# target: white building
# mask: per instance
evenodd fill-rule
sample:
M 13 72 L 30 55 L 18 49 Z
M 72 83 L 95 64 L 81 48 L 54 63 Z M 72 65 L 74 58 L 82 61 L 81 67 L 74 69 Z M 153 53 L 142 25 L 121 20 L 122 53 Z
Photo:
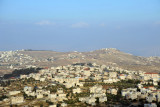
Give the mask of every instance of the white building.
M 15 96 L 17 97 L 12 97 L 10 98 L 11 102 L 10 100 L 11 104 L 17 104 L 25 102 L 24 101 L 24 97 L 22 96 Z

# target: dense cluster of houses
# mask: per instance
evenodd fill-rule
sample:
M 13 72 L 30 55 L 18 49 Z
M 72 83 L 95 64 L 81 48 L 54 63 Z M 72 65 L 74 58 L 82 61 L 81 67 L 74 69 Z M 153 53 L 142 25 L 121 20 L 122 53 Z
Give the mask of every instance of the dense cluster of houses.
M 24 51 L 22 50 L 19 50 L 15 51 L 5 51 L 0 54 L 0 58 L 1 66 L 6 66 L 10 69 L 15 69 L 15 66 L 19 66 L 28 64 L 32 62 L 36 62 L 35 61 L 31 56 L 24 54 L 23 54 L 18 51 Z
M 84 92 L 83 88 L 86 80 L 101 82 L 108 84 L 115 83 L 119 81 L 130 79 L 134 80 L 136 79 L 141 80 L 141 83 L 137 84 L 137 88 L 132 88 L 122 89 L 121 94 L 124 97 L 129 100 L 133 100 L 144 99 L 150 103 L 154 101 L 160 102 L 160 89 L 155 88 L 158 84 L 159 80 L 159 74 L 157 73 L 148 73 L 141 71 L 132 71 L 126 70 L 116 67 L 108 67 L 104 65 L 98 65 L 94 63 L 93 64 L 87 65 L 78 64 L 63 66 L 53 67 L 45 69 L 40 70 L 39 73 L 32 73 L 28 75 L 20 75 L 19 79 L 22 80 L 32 78 L 38 81 L 44 82 L 47 81 L 51 83 L 47 85 L 51 85 L 55 86 L 58 84 L 64 85 L 63 86 L 68 89 L 72 88 L 71 89 L 73 94 L 82 93 Z M 68 99 L 67 94 L 63 88 L 57 88 L 56 92 L 52 92 L 44 87 L 38 86 L 36 88 L 32 86 L 25 86 L 22 90 L 13 89 L 13 90 L 8 92 L 9 99 L 6 99 L 0 102 L 1 103 L 7 101 L 11 104 L 21 104 L 25 102 L 25 99 L 23 94 L 21 93 L 25 93 L 27 96 L 31 96 L 36 98 L 37 99 L 45 99 L 50 101 L 54 103 L 54 104 L 49 106 L 53 107 L 56 106 L 56 102 L 62 102 L 60 106 L 67 106 L 67 104 L 63 102 Z M 83 97 L 79 97 L 79 101 L 83 103 L 86 103 L 92 105 L 96 105 L 97 98 L 98 98 L 100 103 L 103 103 L 107 101 L 107 98 L 106 93 L 117 95 L 118 89 L 119 88 L 108 88 L 107 90 L 101 85 L 95 85 L 91 87 L 89 87 L 89 96 Z M 143 87 L 147 84 L 153 84 L 153 86 Z M 1 87 L 0 86 L 0 90 L 3 90 L 5 88 Z M 149 103 L 144 106 L 148 107 Z M 152 107 L 156 107 L 156 104 L 151 104 L 155 106 Z
M 149 101 L 147 102 L 152 103 L 154 101 L 160 102 L 160 89 L 158 89 L 153 86 L 143 87 L 143 85 L 142 84 L 138 84 L 138 88 L 131 88 L 123 89 L 121 92 L 122 96 L 123 96 L 127 99 L 135 100 L 140 99 L 146 99 L 146 101 Z
M 99 102 L 103 103 L 103 102 L 107 101 L 107 98 L 105 92 L 106 94 L 106 90 L 101 87 L 103 86 L 99 85 L 96 85 L 90 88 L 90 93 L 91 93 L 89 97 L 80 97 L 79 100 L 83 102 L 85 102 L 92 105 L 96 105 L 95 102 L 96 102 L 96 98 L 99 98 Z

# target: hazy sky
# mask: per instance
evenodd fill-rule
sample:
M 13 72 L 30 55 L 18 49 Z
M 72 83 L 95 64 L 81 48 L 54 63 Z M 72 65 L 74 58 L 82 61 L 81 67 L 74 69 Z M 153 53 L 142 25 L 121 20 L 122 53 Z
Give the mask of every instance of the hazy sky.
M 160 0 L 0 0 L 0 51 L 8 50 L 25 49 L 37 49 L 60 51 L 88 51 L 103 48 L 116 48 L 122 51 L 134 54 L 134 55 L 149 56 L 160 55 Z

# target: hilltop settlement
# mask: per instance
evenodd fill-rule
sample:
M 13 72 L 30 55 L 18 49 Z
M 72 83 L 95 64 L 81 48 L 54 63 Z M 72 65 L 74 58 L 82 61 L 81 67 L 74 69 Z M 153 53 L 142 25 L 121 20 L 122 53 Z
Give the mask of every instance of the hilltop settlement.
M 32 70 L 32 72 L 24 73 L 19 73 L 19 70 L 24 71 L 21 69 L 15 71 L 20 75 L 11 75 L 2 77 L 0 81 L 0 106 L 6 107 L 10 107 L 10 106 L 14 107 L 18 106 L 23 107 L 84 107 L 88 106 L 93 107 L 129 107 L 127 106 L 134 107 L 156 107 L 160 106 L 160 88 L 159 73 L 153 72 L 136 71 L 126 70 L 118 67 L 114 67 L 103 65 L 99 65 L 95 63 L 76 63 L 68 65 L 64 66 L 52 67 L 47 68 L 47 67 L 39 69 L 35 68 L 27 68 L 28 71 Z

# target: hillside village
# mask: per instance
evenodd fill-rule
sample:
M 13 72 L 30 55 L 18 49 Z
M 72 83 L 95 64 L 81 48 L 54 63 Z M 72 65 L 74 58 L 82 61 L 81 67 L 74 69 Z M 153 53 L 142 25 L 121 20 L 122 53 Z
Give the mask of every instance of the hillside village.
M 135 56 L 131 54 L 125 53 L 121 51 L 114 48 L 105 48 L 103 49 L 86 52 L 80 52 L 76 51 L 70 52 L 57 52 L 53 51 L 33 50 L 26 50 L 6 51 L 0 51 L 0 76 L 2 76 L 5 74 L 11 73 L 14 69 L 23 69 L 33 67 L 31 68 L 40 67 L 50 67 L 54 66 L 55 67 L 60 66 L 64 66 L 75 63 L 96 63 L 100 65 L 104 65 L 113 67 L 117 67 L 122 68 L 126 70 L 137 71 L 142 70 L 140 71 L 151 72 L 160 72 L 159 70 L 160 68 L 160 58 L 158 57 L 147 57 Z
M 38 71 L 38 73 L 31 73 L 27 75 L 22 74 L 18 77 L 12 77 L 8 79 L 2 79 L 0 82 L 0 105 L 8 107 L 12 105 L 13 106 L 22 106 L 47 107 L 45 106 L 54 107 L 71 107 L 75 106 L 77 107 L 96 106 L 105 107 L 103 106 L 113 107 L 111 106 L 118 107 L 126 107 L 131 106 L 136 107 L 140 106 L 141 107 L 156 107 L 160 106 L 160 90 L 159 83 L 160 85 L 159 77 L 159 73 L 154 72 L 134 71 L 127 70 L 117 67 L 112 67 L 104 65 L 99 65 L 95 63 L 75 63 L 75 64 L 63 66 L 45 68 Z

